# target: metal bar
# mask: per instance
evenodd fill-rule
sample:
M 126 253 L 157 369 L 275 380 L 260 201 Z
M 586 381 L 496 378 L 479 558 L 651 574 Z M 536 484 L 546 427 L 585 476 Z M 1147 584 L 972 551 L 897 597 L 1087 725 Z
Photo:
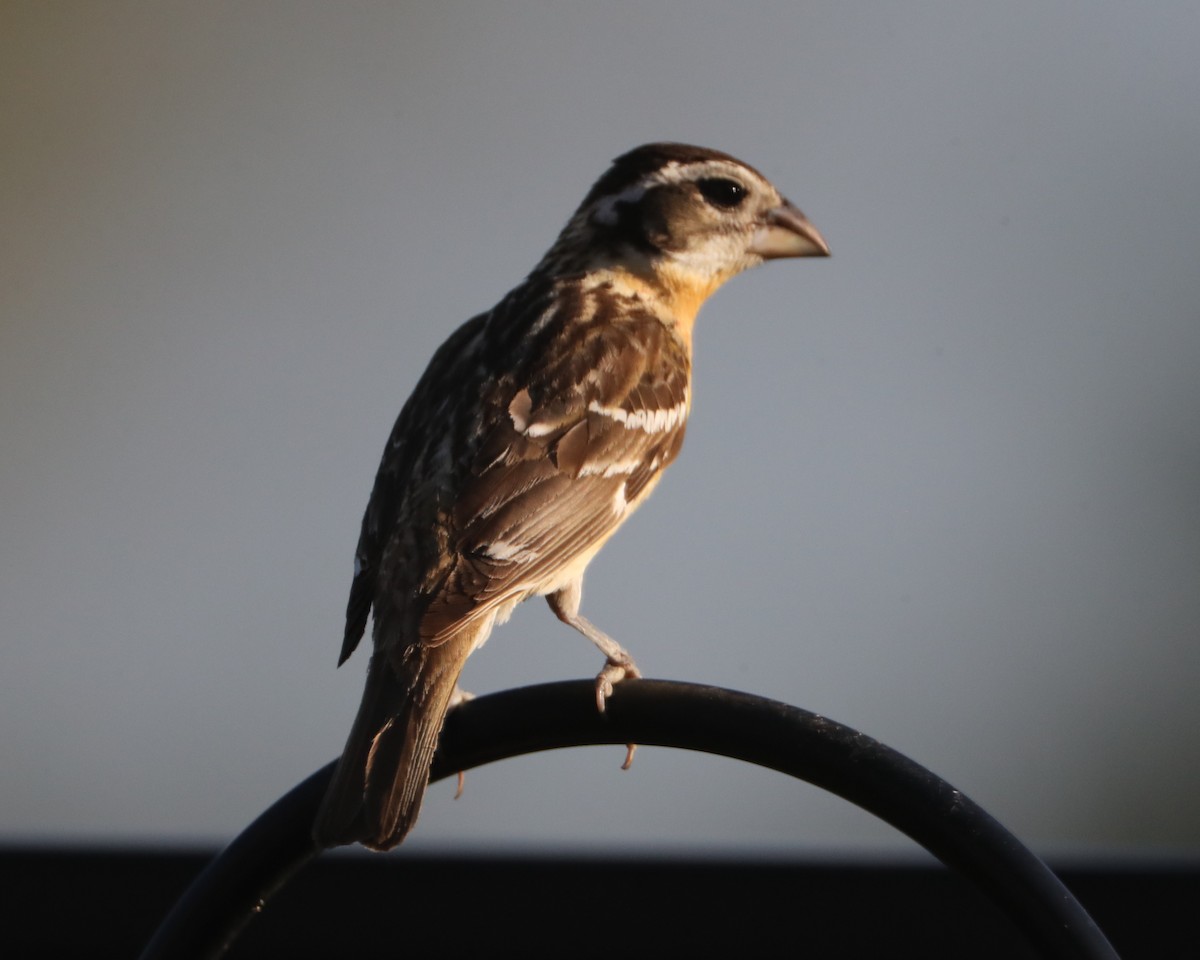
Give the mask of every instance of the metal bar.
M 1001 909 L 1041 954 L 1065 960 L 1115 960 L 1118 955 L 1084 909 L 1050 869 L 990 815 L 945 781 L 896 751 L 844 725 L 783 703 L 720 688 L 657 680 L 630 681 L 618 685 L 603 716 L 596 711 L 592 682 L 581 680 L 527 687 L 477 698 L 452 711 L 443 732 L 433 770 L 434 780 L 493 761 L 536 751 L 581 745 L 638 743 L 702 751 L 747 761 L 797 777 L 849 800 L 902 831 L 972 883 Z M 310 776 L 260 816 L 196 878 L 147 945 L 141 960 L 219 958 L 274 892 L 319 853 L 311 837 L 311 825 L 334 766 L 333 762 Z

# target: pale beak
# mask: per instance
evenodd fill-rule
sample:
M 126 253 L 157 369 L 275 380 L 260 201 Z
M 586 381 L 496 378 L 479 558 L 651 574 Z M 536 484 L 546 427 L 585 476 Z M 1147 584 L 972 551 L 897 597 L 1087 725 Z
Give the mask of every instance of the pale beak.
M 828 246 L 820 234 L 796 207 L 785 199 L 782 204 L 767 211 L 753 234 L 749 250 L 765 259 L 793 257 L 826 257 L 830 255 Z

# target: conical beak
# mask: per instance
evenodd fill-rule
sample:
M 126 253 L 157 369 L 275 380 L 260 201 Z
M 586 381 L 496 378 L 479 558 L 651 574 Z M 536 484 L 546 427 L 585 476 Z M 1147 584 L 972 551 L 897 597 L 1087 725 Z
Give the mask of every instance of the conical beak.
M 820 234 L 798 209 L 785 199 L 782 204 L 767 211 L 764 215 L 751 240 L 750 251 L 766 259 L 793 257 L 825 257 L 831 255 L 828 246 Z

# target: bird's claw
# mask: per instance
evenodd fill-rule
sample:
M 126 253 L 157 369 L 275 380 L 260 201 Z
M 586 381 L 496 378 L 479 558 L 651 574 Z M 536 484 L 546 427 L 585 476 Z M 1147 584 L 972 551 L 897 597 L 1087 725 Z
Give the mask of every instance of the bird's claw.
M 606 698 L 612 695 L 615 685 L 623 680 L 640 678 L 641 673 L 627 653 L 623 658 L 610 658 L 596 679 L 596 701 L 599 712 L 604 713 L 606 708 Z M 621 766 L 621 770 L 629 770 L 632 764 L 637 745 L 633 743 L 628 743 L 626 756 Z
M 596 702 L 599 713 L 604 713 L 606 709 L 606 698 L 612 695 L 615 684 L 627 679 L 635 679 L 642 676 L 631 658 L 626 655 L 622 659 L 610 658 L 595 680 Z

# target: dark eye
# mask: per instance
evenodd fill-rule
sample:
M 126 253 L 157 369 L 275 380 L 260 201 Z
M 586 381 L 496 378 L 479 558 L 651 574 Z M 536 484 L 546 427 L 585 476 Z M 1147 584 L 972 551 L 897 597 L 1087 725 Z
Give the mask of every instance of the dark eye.
M 707 178 L 698 181 L 697 185 L 703 197 L 710 203 L 717 207 L 724 209 L 731 209 L 738 206 L 747 195 L 747 190 L 742 184 L 734 180 L 723 178 Z

